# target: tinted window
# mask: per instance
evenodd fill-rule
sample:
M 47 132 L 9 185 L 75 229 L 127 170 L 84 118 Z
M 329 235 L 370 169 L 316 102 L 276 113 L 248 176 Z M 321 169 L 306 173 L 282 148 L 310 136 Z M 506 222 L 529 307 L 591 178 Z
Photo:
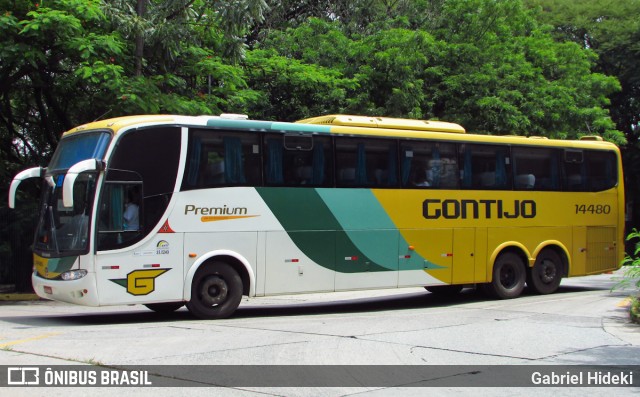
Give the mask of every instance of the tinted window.
M 222 186 L 249 186 L 262 184 L 261 161 L 261 151 L 258 132 L 236 132 L 213 130 L 191 130 L 184 178 L 182 186 L 183 190 Z
M 98 249 L 112 249 L 132 244 L 138 241 L 154 229 L 166 210 L 176 183 L 181 147 L 181 130 L 175 127 L 152 127 L 127 132 L 120 139 L 108 164 L 106 180 L 101 196 L 100 216 L 98 228 L 99 234 Z M 127 221 L 124 217 L 133 199 L 138 211 L 138 225 L 135 230 L 129 229 Z M 127 231 L 127 236 L 112 234 L 121 229 Z M 116 219 L 120 214 L 124 219 Z M 112 238 L 105 238 L 110 233 Z
M 418 141 L 406 142 L 401 142 L 401 149 L 400 153 L 401 163 L 401 173 L 402 185 L 405 187 L 414 187 L 419 188 L 423 187 L 438 188 L 457 188 L 459 181 L 459 174 L 455 144 L 450 143 Z
M 463 188 L 474 189 L 511 189 L 509 147 L 505 146 L 470 144 L 464 144 L 460 146 L 460 161 L 462 172 L 461 182 Z
M 395 140 L 338 137 L 335 141 L 336 163 L 336 185 L 343 187 L 393 187 L 398 185 L 397 144 Z
M 162 194 L 171 193 L 175 186 L 180 154 L 181 137 L 179 128 L 156 128 L 140 129 L 126 133 L 119 141 L 109 164 L 109 168 L 137 172 L 144 182 L 145 196 L 151 196 Z
M 617 165 L 615 152 L 587 150 L 583 151 L 567 150 L 565 154 L 565 165 L 564 182 L 565 190 L 572 191 L 600 191 L 612 188 L 617 185 Z
M 526 190 L 530 189 L 541 190 L 560 190 L 561 184 L 561 180 L 560 175 L 561 165 L 560 161 L 562 152 L 557 149 L 533 147 L 514 147 L 512 150 L 513 162 L 514 186 L 516 190 Z
M 330 137 L 322 136 L 297 136 L 277 134 L 266 134 L 264 138 L 265 158 L 264 168 L 265 184 L 269 186 L 331 186 L 333 182 L 332 153 L 332 142 Z

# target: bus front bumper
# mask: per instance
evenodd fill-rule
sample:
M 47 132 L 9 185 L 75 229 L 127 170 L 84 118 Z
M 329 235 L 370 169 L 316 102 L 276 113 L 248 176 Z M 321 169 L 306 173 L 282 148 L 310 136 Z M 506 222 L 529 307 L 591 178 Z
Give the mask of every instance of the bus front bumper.
M 86 306 L 99 306 L 99 303 L 95 273 L 88 273 L 83 277 L 79 279 L 66 281 L 62 280 L 52 280 L 39 277 L 36 271 L 32 275 L 32 282 L 35 293 L 42 298 L 76 304 Z

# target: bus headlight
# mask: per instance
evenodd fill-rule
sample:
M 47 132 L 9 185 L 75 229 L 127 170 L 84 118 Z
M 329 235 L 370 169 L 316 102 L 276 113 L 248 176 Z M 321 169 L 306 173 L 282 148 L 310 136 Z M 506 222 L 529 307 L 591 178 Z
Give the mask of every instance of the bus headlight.
M 78 270 L 73 270 L 62 273 L 61 276 L 62 280 L 68 281 L 72 280 L 76 280 L 81 278 L 87 275 L 87 270 L 80 269 Z

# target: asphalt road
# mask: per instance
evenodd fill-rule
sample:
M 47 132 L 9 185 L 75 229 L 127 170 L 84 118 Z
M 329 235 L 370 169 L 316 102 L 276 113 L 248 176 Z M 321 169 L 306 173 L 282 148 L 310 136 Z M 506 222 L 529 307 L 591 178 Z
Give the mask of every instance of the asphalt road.
M 490 300 L 470 289 L 453 298 L 440 297 L 420 289 L 409 289 L 282 296 L 244 300 L 233 318 L 211 321 L 194 319 L 184 308 L 170 315 L 158 315 L 141 306 L 89 308 L 48 301 L 0 302 L 0 366 L 23 366 L 90 365 L 94 368 L 116 368 L 155 365 L 253 365 L 247 376 L 256 376 L 251 371 L 267 370 L 279 365 L 327 366 L 327 370 L 341 370 L 341 365 L 440 366 L 455 370 L 469 366 L 516 365 L 520 366 L 557 365 L 564 372 L 576 365 L 619 365 L 640 366 L 640 326 L 629 323 L 625 299 L 629 292 L 609 290 L 615 282 L 615 275 L 601 275 L 564 280 L 558 293 L 544 296 L 526 294 L 515 300 Z M 324 396 L 416 396 L 425 394 L 425 388 L 399 385 L 371 385 L 366 382 L 360 387 L 340 382 L 332 387 L 258 387 L 242 385 L 212 388 L 201 380 L 197 387 L 91 388 L 36 388 L 14 387 L 0 390 L 1 395 L 34 396 L 93 395 Z M 589 395 L 638 395 L 640 390 L 632 387 L 472 388 L 453 382 L 442 387 L 430 388 L 429 395 L 473 394 L 498 395 L 573 395 L 577 392 Z M 173 379 L 156 375 L 153 382 L 184 382 L 184 386 L 191 386 L 189 374 Z M 493 378 L 502 386 L 505 380 Z

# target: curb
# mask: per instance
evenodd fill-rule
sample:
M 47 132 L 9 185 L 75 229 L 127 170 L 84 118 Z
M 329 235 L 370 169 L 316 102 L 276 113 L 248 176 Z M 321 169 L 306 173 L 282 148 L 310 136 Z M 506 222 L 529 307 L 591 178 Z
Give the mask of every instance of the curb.
M 29 301 L 40 300 L 40 297 L 35 294 L 27 293 L 3 293 L 5 294 L 0 293 L 0 302 L 5 301 Z

